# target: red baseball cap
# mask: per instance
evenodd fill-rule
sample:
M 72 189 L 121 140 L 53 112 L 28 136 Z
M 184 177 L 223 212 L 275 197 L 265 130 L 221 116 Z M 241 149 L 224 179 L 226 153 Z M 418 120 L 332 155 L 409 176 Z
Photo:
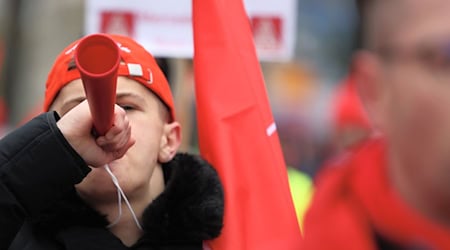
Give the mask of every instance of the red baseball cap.
M 117 44 L 120 49 L 120 53 L 121 61 L 118 72 L 118 76 L 126 76 L 145 86 L 158 96 L 162 102 L 166 105 L 169 110 L 171 121 L 175 120 L 175 113 L 173 97 L 170 87 L 166 78 L 152 55 L 139 44 L 129 37 L 120 35 L 108 34 Z M 65 48 L 57 57 L 53 66 L 49 73 L 46 84 L 45 98 L 43 107 L 44 111 L 48 111 L 50 107 L 60 90 L 66 85 L 74 80 L 81 78 L 79 70 L 75 67 L 74 60 L 74 56 L 75 50 L 81 40 L 82 39 L 78 39 Z

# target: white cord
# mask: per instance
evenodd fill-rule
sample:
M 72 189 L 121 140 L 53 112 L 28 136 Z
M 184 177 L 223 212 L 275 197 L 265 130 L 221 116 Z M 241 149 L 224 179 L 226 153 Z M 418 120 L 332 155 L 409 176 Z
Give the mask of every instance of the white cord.
M 119 212 L 118 216 L 115 220 L 115 221 L 111 223 L 108 227 L 109 228 L 113 226 L 119 222 L 122 215 L 121 199 L 123 198 L 128 208 L 131 213 L 134 220 L 137 226 L 142 231 L 142 227 L 139 222 L 134 211 L 131 206 L 126 196 L 120 186 L 118 180 L 115 176 L 110 169 L 108 164 L 105 164 L 104 168 L 108 173 L 110 175 L 112 180 L 118 191 L 118 206 Z
M 114 221 L 107 226 L 109 228 L 113 227 L 115 225 L 119 222 L 122 215 L 122 208 L 121 203 L 122 197 L 120 192 L 118 188 L 115 189 L 117 189 L 118 203 L 118 211 L 119 209 L 118 215 L 115 220 L 116 221 Z

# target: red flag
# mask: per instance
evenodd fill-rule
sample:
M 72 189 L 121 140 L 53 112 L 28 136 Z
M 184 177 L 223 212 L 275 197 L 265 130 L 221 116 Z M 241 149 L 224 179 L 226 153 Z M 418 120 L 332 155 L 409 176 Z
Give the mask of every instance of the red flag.
M 224 228 L 220 237 L 207 244 L 214 250 L 232 250 L 298 249 L 301 236 L 288 186 L 287 172 L 273 118 L 270 108 L 262 74 L 256 54 L 249 22 L 241 0 L 193 0 L 194 58 L 197 112 L 200 151 L 203 156 L 216 167 L 225 188 L 225 209 Z

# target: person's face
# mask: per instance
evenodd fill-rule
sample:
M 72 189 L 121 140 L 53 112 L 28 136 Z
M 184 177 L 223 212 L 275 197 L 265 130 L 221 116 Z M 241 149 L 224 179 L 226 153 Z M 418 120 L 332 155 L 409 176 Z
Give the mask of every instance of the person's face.
M 127 152 L 121 159 L 111 162 L 109 165 L 113 173 L 117 177 L 122 188 L 129 198 L 144 194 L 149 191 L 151 181 L 163 181 L 161 180 L 152 180 L 153 172 L 160 162 L 165 162 L 171 159 L 172 155 L 167 156 L 167 150 L 176 150 L 179 144 L 179 127 L 178 123 L 167 123 L 168 116 L 162 103 L 153 93 L 143 86 L 133 80 L 123 77 L 118 77 L 117 86 L 116 104 L 125 109 L 131 126 L 131 136 L 136 139 L 136 143 Z M 88 199 L 103 199 L 108 200 L 112 198 L 116 198 L 117 191 L 112 182 L 110 177 L 104 168 L 94 168 L 81 183 L 76 186 L 79 193 L 84 197 Z M 60 92 L 52 105 L 51 109 L 56 111 L 61 115 L 63 115 L 86 98 L 81 80 L 75 80 L 64 87 Z
M 443 168 L 450 169 L 450 1 L 446 0 L 400 0 L 403 15 L 398 18 L 402 25 L 396 25 L 396 30 L 386 37 L 373 41 L 375 51 L 363 53 L 357 62 L 357 69 L 360 74 L 359 83 L 362 89 L 364 101 L 376 124 L 387 136 L 391 146 L 402 162 L 411 165 L 430 166 L 430 168 L 410 169 L 420 175 L 427 175 L 432 174 L 439 176 L 438 172 L 442 173 Z M 434 170 L 430 170 L 432 165 Z

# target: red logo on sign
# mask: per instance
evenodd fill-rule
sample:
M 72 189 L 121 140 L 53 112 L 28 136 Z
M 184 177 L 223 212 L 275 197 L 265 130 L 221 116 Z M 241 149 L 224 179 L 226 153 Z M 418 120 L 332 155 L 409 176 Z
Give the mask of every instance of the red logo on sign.
M 282 21 L 280 17 L 275 17 L 253 16 L 251 19 L 252 30 L 255 44 L 256 48 L 266 50 L 272 50 L 280 48 L 282 43 Z
M 131 12 L 122 12 L 106 11 L 101 13 L 101 25 L 100 32 L 105 33 L 126 35 L 127 36 L 133 37 L 134 34 L 135 18 L 134 14 Z

